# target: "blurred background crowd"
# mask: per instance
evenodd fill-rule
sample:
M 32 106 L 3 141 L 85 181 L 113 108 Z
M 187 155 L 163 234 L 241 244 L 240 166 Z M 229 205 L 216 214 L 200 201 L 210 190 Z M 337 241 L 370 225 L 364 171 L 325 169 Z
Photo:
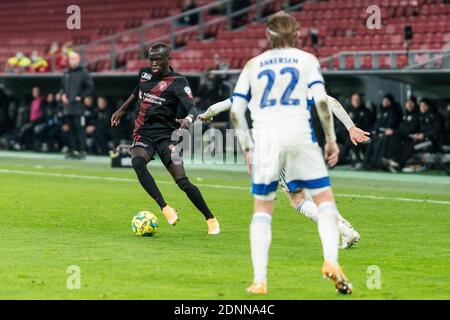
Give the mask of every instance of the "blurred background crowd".
M 61 71 L 68 67 L 68 53 L 72 52 L 72 42 L 67 42 L 61 45 L 55 41 L 50 46 L 46 53 L 42 53 L 36 50 L 32 50 L 29 55 L 21 51 L 19 51 L 13 56 L 8 59 L 6 63 L 5 72 L 18 74 L 23 73 L 45 73 L 51 70 Z M 54 68 L 51 67 L 53 63 Z
M 31 150 L 41 152 L 63 152 L 74 158 L 84 158 L 86 153 L 104 155 L 121 144 L 131 143 L 131 135 L 137 108 L 128 114 L 118 127 L 110 128 L 110 117 L 124 100 L 95 94 L 95 88 L 89 88 L 79 103 L 79 110 L 80 121 L 79 125 L 72 124 L 70 108 L 64 102 L 62 91 L 56 92 L 46 92 L 44 87 L 35 86 L 26 100 L 20 100 L 4 87 L 0 87 L 0 148 L 14 150 Z M 370 142 L 356 147 L 350 142 L 346 128 L 335 118 L 337 136 L 341 149 L 340 165 L 349 165 L 353 169 L 401 171 L 418 171 L 426 169 L 425 161 L 420 157 L 424 152 L 434 154 L 445 152 L 450 144 L 450 104 L 437 103 L 424 97 L 419 99 L 413 96 L 409 97 L 403 106 L 398 103 L 391 94 L 380 97 L 379 105 L 370 102 L 366 105 L 364 97 L 360 92 L 347 97 L 338 97 L 357 127 L 372 133 Z M 227 77 L 208 72 L 204 74 L 196 91 L 196 101 L 201 112 L 214 103 L 228 98 L 230 93 Z M 223 129 L 231 127 L 228 114 L 224 113 L 216 118 L 210 126 Z M 316 113 L 312 112 L 319 142 L 322 143 L 320 128 Z M 83 133 L 72 134 L 81 129 Z

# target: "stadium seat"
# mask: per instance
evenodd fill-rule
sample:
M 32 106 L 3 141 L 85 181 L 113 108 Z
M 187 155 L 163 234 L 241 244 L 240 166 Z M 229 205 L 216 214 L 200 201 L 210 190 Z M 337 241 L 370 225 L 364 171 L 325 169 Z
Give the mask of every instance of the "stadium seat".
M 368 0 L 357 0 L 353 1 L 333 0 L 334 1 L 303 2 L 301 10 L 292 12 L 293 16 L 301 22 L 301 46 L 307 51 L 316 54 L 322 59 L 344 51 L 380 51 L 405 50 L 403 29 L 406 24 L 412 25 L 414 35 L 410 46 L 411 50 L 422 49 L 437 50 L 448 47 L 450 40 L 450 4 L 445 4 L 441 1 L 417 1 L 415 8 L 406 0 L 381 1 L 380 5 L 386 13 L 381 30 L 370 30 L 366 26 Z M 156 21 L 160 18 L 179 12 L 179 0 L 167 0 L 162 2 L 130 0 L 125 3 L 121 0 L 109 0 L 108 19 L 104 19 L 105 13 L 102 9 L 102 4 L 87 0 L 79 0 L 83 8 L 84 29 L 71 33 L 57 29 L 57 22 L 64 23 L 63 17 L 48 16 L 48 9 L 63 5 L 57 0 L 47 0 L 31 10 L 24 10 L 19 6 L 0 5 L 0 26 L 4 32 L 0 36 L 1 44 L 0 59 L 5 60 L 20 50 L 29 50 L 29 43 L 41 51 L 46 51 L 52 41 L 64 42 L 70 40 L 76 45 L 85 45 L 102 37 L 119 33 L 116 44 L 116 48 L 126 49 L 134 46 L 138 49 L 141 38 L 148 42 L 170 32 L 170 25 L 161 24 L 147 30 L 141 35 L 136 32 L 122 32 L 128 29 Z M 176 44 L 181 49 L 174 51 L 174 55 L 184 61 L 194 62 L 182 67 L 195 71 L 202 71 L 207 63 L 197 63 L 195 59 L 204 59 L 215 54 L 229 60 L 232 68 L 241 68 L 249 57 L 267 48 L 264 25 L 252 21 L 256 13 L 253 9 L 248 23 L 237 30 L 226 30 L 227 24 L 225 17 L 206 14 L 205 21 L 210 22 L 219 19 L 218 23 L 205 27 L 204 31 L 208 40 L 200 40 L 196 28 L 177 27 L 177 30 L 187 30 L 176 38 Z M 127 60 L 138 61 L 139 53 L 137 49 L 130 53 L 118 54 L 116 63 L 124 65 L 127 71 L 138 68 L 138 64 Z M 93 60 L 102 55 L 107 56 L 111 49 L 109 44 L 89 45 L 85 57 Z M 314 26 L 319 32 L 319 45 L 317 49 L 312 48 L 310 32 Z M 379 68 L 389 68 L 391 64 L 389 54 L 379 58 Z M 369 69 L 374 67 L 371 56 L 362 56 L 361 67 Z M 281 8 L 285 0 L 276 0 L 265 9 L 272 12 Z M 20 12 L 28 24 L 17 25 L 12 17 Z M 350 55 L 345 61 L 344 68 L 355 68 L 355 62 Z M 207 5 L 215 0 L 199 0 L 196 5 Z M 404 59 L 399 57 L 397 67 L 407 66 Z M 25 7 L 32 6 L 33 0 L 24 0 Z M 339 62 L 333 62 L 333 67 L 339 69 Z M 108 66 L 96 62 L 97 67 Z M 36 16 L 36 9 L 42 14 Z M 24 35 L 17 37 L 17 33 Z

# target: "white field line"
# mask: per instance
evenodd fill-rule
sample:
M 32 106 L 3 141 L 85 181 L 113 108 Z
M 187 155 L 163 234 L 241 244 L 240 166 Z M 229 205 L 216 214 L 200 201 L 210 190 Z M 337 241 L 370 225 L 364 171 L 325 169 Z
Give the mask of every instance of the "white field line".
M 76 179 L 93 180 L 113 181 L 132 182 L 136 182 L 138 179 L 125 178 L 102 176 L 92 176 L 72 174 L 41 172 L 18 170 L 0 169 L 0 173 L 7 174 L 15 174 L 28 175 L 52 177 L 72 178 Z M 355 198 L 377 200 L 389 200 L 405 202 L 428 203 L 437 204 L 450 205 L 450 201 L 433 200 L 425 199 L 417 199 L 397 197 L 375 196 L 369 195 L 347 194 L 340 194 L 338 193 L 334 196 L 346 198 Z M 243 190 L 249 191 L 250 187 L 220 185 L 195 183 L 197 186 L 220 189 Z M 165 184 L 173 184 L 173 181 L 158 181 L 158 183 Z

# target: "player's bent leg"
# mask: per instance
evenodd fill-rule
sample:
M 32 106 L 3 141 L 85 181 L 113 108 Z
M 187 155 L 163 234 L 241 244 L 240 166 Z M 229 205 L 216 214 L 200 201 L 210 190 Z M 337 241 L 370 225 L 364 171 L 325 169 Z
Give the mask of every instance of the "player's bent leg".
M 290 192 L 285 188 L 283 188 L 284 192 L 289 200 L 292 207 L 297 211 L 301 213 L 308 218 L 317 223 L 319 214 L 317 205 L 313 202 L 311 198 L 304 193 L 306 192 L 301 190 L 297 192 Z M 340 249 L 345 249 L 350 248 L 356 245 L 360 240 L 360 235 L 347 220 L 344 219 L 339 212 L 337 217 L 339 234 L 341 239 Z
M 291 205 L 294 209 L 315 222 L 317 222 L 318 218 L 318 211 L 317 207 L 314 202 L 306 197 L 303 190 L 300 190 L 296 192 L 290 192 L 285 189 L 283 189 L 290 202 Z
M 145 149 L 140 147 L 136 147 L 131 150 L 132 158 L 132 166 L 135 171 L 139 181 L 141 185 L 151 197 L 155 200 L 162 210 L 164 215 L 170 224 L 174 225 L 178 219 L 175 209 L 167 205 L 154 179 L 150 173 L 147 168 L 147 164 L 151 157 Z
M 268 290 L 267 285 L 267 270 L 269 254 L 272 236 L 271 226 L 273 207 L 273 200 L 264 200 L 255 198 L 254 207 L 254 213 L 250 228 L 251 254 L 253 267 L 254 277 L 252 285 L 246 289 L 248 293 L 257 294 L 267 294 Z
M 338 292 L 344 294 L 349 294 L 352 292 L 352 288 L 351 284 L 345 276 L 339 266 L 338 259 L 338 252 L 339 234 L 337 218 L 338 220 L 338 212 L 335 203 L 331 187 L 326 187 L 311 191 L 314 200 L 318 206 L 319 211 L 318 220 L 318 229 L 323 248 L 324 262 L 322 269 L 322 274 L 326 277 L 332 280 Z
M 185 192 L 188 197 L 194 205 L 205 217 L 208 228 L 208 234 L 212 235 L 216 235 L 220 233 L 220 227 L 219 223 L 210 210 L 203 197 L 199 189 L 193 184 L 189 180 L 186 176 L 183 164 L 177 164 L 173 163 L 169 165 L 169 170 L 175 180 L 176 183 L 181 190 Z
M 358 244 L 361 239 L 360 233 L 356 231 L 351 224 L 340 215 L 338 217 L 338 226 L 341 238 L 341 243 L 339 247 L 341 249 L 347 249 L 352 247 Z

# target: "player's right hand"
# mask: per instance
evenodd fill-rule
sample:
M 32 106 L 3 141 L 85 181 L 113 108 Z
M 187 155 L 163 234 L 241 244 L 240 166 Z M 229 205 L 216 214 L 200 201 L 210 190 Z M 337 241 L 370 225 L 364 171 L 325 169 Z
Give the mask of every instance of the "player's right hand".
M 325 159 L 330 167 L 332 167 L 336 165 L 339 159 L 339 148 L 335 140 L 331 142 L 326 142 L 325 147 L 324 153 Z
M 111 127 L 113 127 L 119 125 L 120 121 L 120 120 L 124 115 L 126 113 L 122 110 L 120 109 L 113 113 L 113 114 L 111 118 Z

